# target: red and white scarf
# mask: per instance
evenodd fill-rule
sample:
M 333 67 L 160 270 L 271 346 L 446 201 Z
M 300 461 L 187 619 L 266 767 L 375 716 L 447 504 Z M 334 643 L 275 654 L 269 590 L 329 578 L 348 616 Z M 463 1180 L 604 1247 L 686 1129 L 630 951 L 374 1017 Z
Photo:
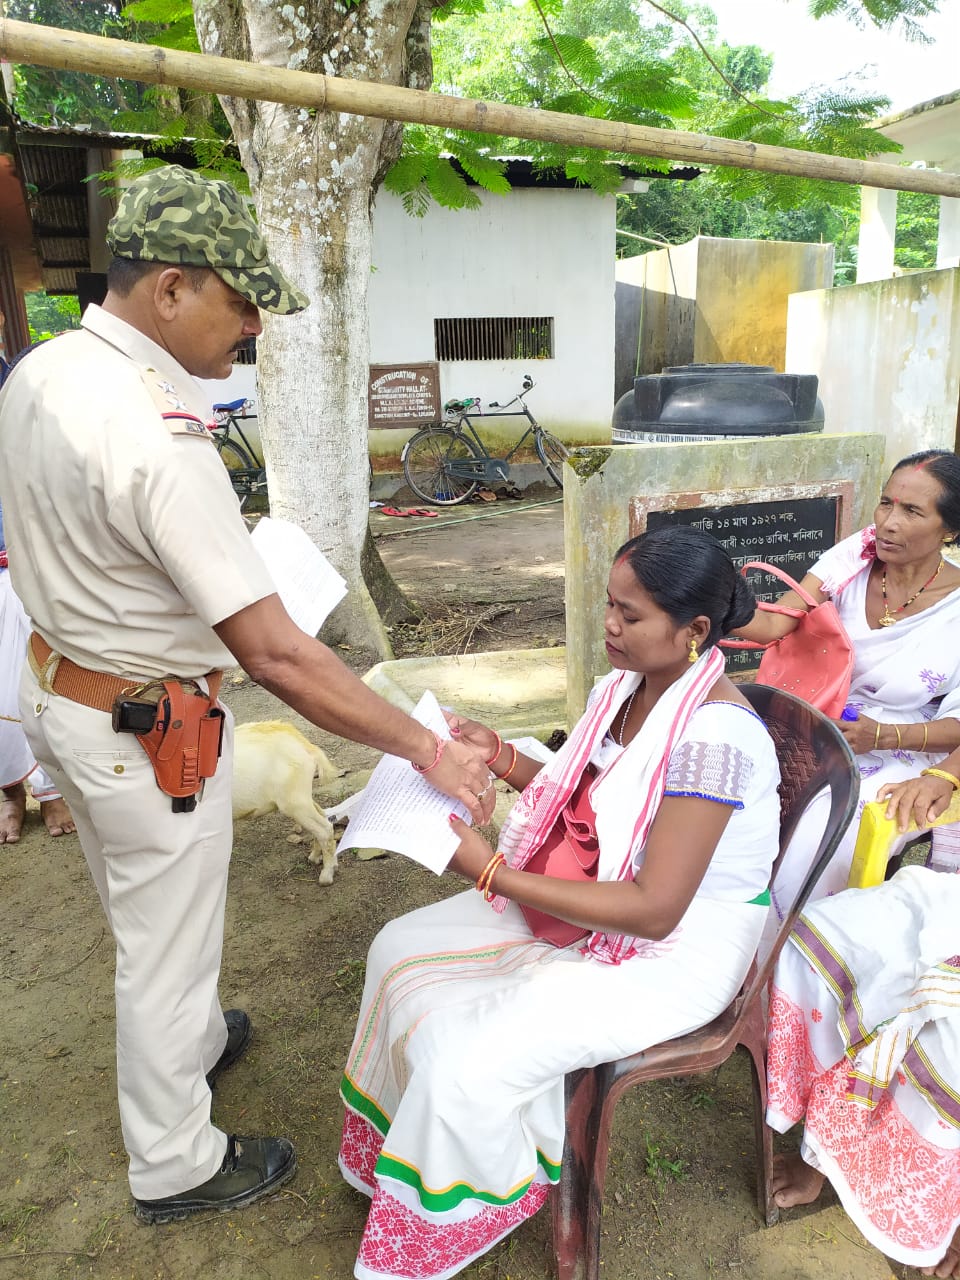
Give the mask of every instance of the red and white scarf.
M 724 671 L 724 657 L 714 645 L 663 693 L 636 736 L 610 765 L 600 773 L 590 789 L 600 847 L 598 881 L 623 881 L 635 875 L 635 859 L 643 849 L 662 798 L 669 757 L 689 720 Z M 512 809 L 501 832 L 499 847 L 512 868 L 521 870 L 547 836 L 624 700 L 644 678 L 631 671 L 614 671 L 597 685 L 589 705 L 564 745 L 527 786 Z M 639 953 L 644 942 L 629 936 L 597 932 L 590 935 L 582 948 L 604 963 L 617 964 Z M 498 896 L 492 901 L 495 909 L 503 912 L 508 900 Z
M 829 598 L 835 598 L 857 577 L 864 571 L 871 569 L 876 559 L 876 530 L 874 524 L 861 529 L 858 535 L 853 535 L 843 541 L 831 550 L 830 557 L 831 565 L 821 583 L 821 592 Z

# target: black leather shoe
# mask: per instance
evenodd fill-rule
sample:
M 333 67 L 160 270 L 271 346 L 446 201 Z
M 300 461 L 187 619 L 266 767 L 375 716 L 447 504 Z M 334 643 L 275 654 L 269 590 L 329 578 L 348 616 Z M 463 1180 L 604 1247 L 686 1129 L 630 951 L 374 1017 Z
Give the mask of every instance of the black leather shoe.
M 296 1155 L 292 1143 L 286 1138 L 251 1138 L 232 1136 L 228 1138 L 226 1154 L 219 1172 L 201 1185 L 181 1193 L 156 1200 L 134 1200 L 135 1215 L 143 1223 L 160 1224 L 185 1218 L 192 1214 L 205 1211 L 229 1211 L 247 1206 L 269 1194 L 288 1180 L 296 1170 Z
M 246 1051 L 253 1037 L 253 1028 L 248 1016 L 243 1010 L 234 1009 L 225 1011 L 224 1016 L 228 1032 L 227 1043 L 220 1057 L 207 1074 L 206 1079 L 208 1086 L 212 1088 L 217 1077 L 234 1064 Z

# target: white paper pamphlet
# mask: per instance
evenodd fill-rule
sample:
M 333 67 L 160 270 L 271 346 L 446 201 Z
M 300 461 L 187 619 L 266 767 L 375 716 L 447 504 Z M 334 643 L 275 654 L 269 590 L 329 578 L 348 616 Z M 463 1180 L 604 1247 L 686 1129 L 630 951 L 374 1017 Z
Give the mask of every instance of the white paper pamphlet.
M 311 636 L 316 636 L 326 618 L 347 593 L 347 584 L 300 526 L 286 520 L 263 517 L 254 528 L 251 537 L 273 580 L 285 609 L 299 628 Z
M 466 806 L 440 792 L 404 758 L 385 754 L 378 763 L 365 787 L 352 806 L 348 825 L 338 845 L 338 852 L 348 848 L 381 848 L 402 854 L 438 874 L 442 873 L 459 845 L 459 838 L 448 822 L 449 813 L 455 813 L 470 825 L 472 821 Z M 435 695 L 427 690 L 411 713 L 412 717 L 444 739 L 450 739 L 449 729 Z

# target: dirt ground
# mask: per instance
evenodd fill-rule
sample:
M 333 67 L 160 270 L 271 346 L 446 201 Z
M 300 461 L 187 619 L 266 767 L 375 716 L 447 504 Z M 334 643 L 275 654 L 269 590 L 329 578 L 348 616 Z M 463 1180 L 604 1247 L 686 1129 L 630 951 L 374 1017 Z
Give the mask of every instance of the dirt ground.
M 336 1162 L 341 1116 L 336 1089 L 357 1013 L 367 946 L 381 922 L 461 887 L 394 856 L 365 862 L 345 854 L 332 887 L 320 887 L 303 845 L 291 843 L 291 822 L 277 815 L 237 825 L 228 909 L 221 998 L 250 1012 L 256 1035 L 248 1055 L 218 1082 L 213 1104 L 214 1121 L 229 1132 L 288 1134 L 299 1149 L 299 1174 L 275 1198 L 246 1210 L 158 1228 L 137 1226 L 131 1211 L 115 1097 L 112 946 L 76 838 L 47 838 L 34 808 L 20 843 L 0 851 L 0 1279 L 201 1280 L 306 1280 L 350 1277 L 367 1202 L 340 1181 Z M 718 1072 L 692 1082 L 660 1084 L 637 1090 L 620 1104 L 608 1175 L 601 1271 L 615 1280 L 706 1280 L 727 1275 L 762 1280 L 898 1280 L 917 1274 L 889 1264 L 866 1244 L 832 1198 L 765 1231 L 755 1209 L 751 1086 L 745 1061 L 734 1059 Z M 430 521 L 372 516 L 383 558 L 427 621 L 394 632 L 398 654 L 550 645 L 564 642 L 562 508 L 546 491 L 538 500 L 458 508 Z M 547 1210 L 462 1274 L 470 1280 L 547 1280 L 551 1275 Z M 356 789 L 375 756 L 297 722 L 348 772 L 321 800 L 328 803 Z M 226 683 L 225 697 L 240 722 L 286 715 L 280 704 L 237 672 Z M 344 651 L 344 659 L 362 670 L 365 656 Z

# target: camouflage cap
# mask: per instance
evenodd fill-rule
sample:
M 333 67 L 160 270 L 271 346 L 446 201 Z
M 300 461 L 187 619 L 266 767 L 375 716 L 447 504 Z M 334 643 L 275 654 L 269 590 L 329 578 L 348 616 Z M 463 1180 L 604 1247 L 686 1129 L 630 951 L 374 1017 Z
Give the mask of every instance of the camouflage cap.
M 107 246 L 116 257 L 175 265 L 209 267 L 242 296 L 263 310 L 279 314 L 292 314 L 309 306 L 309 299 L 293 285 L 269 259 L 266 244 L 241 195 L 226 181 L 207 179 L 176 164 L 155 169 L 135 180 L 124 192 L 106 233 Z

